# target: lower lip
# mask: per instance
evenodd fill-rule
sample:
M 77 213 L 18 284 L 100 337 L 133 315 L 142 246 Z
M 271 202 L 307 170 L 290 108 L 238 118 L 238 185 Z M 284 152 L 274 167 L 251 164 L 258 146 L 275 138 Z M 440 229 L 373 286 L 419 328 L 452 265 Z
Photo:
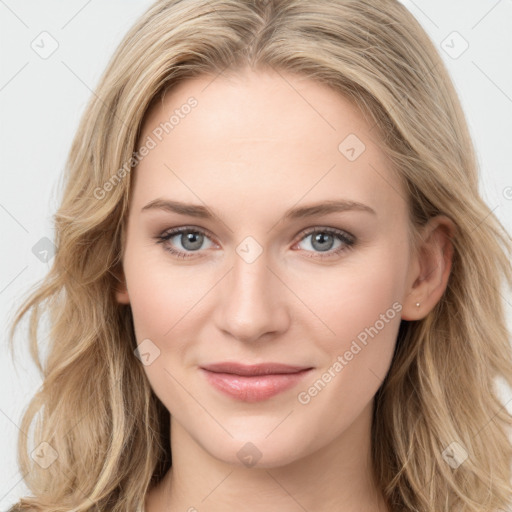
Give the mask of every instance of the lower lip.
M 220 391 L 236 399 L 246 402 L 256 402 L 268 399 L 297 385 L 312 369 L 309 369 L 294 373 L 282 374 L 274 374 L 254 376 L 244 376 L 225 373 L 217 373 L 201 369 L 204 374 L 211 385 Z

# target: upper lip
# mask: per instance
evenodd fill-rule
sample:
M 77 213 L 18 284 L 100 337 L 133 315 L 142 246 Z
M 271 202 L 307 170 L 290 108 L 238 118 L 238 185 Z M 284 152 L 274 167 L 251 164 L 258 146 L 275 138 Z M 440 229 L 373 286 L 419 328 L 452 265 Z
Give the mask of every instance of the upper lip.
M 294 366 L 272 362 L 249 365 L 233 362 L 221 362 L 202 366 L 200 367 L 206 370 L 217 373 L 225 373 L 246 376 L 254 376 L 276 374 L 286 374 L 297 373 L 311 368 L 312 367 Z

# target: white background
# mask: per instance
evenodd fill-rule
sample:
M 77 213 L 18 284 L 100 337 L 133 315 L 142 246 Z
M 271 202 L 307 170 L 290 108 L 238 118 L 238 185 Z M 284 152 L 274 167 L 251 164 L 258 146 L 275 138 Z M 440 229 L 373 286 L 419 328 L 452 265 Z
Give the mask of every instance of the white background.
M 58 183 L 73 136 L 87 101 L 117 44 L 135 20 L 152 3 L 147 0 L 70 0 L 66 2 L 33 0 L 0 0 L 0 136 L 1 152 L 0 223 L 3 245 L 0 273 L 0 312 L 3 326 L 0 365 L 0 510 L 6 510 L 21 496 L 27 494 L 17 467 L 15 450 L 21 415 L 29 400 L 41 383 L 38 372 L 29 358 L 21 335 L 15 338 L 18 346 L 15 368 L 7 348 L 7 326 L 23 294 L 48 271 L 51 262 L 41 262 L 31 250 L 44 236 L 53 241 L 52 216 L 57 206 Z M 481 168 L 481 191 L 488 204 L 508 230 L 512 232 L 512 107 L 512 0 L 460 0 L 448 2 L 444 0 L 404 1 L 438 46 L 458 90 L 476 146 Z M 59 43 L 56 51 L 44 60 L 30 47 L 45 30 Z M 512 295 L 508 289 L 504 294 L 507 317 L 512 326 Z M 504 388 L 504 401 L 512 411 L 512 393 Z M 465 40 L 469 46 L 465 52 L 457 56 L 464 48 Z

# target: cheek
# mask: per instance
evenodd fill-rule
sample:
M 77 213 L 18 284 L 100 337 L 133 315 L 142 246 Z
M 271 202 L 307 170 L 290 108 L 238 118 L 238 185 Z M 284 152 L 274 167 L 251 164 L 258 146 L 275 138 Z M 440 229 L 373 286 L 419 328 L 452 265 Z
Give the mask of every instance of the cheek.
M 382 327 L 381 315 L 385 315 L 386 326 L 394 320 L 395 324 L 399 324 L 402 297 L 407 266 L 407 257 L 403 253 L 395 250 L 392 244 L 368 250 L 363 256 L 356 255 L 346 260 L 346 264 L 342 262 L 338 268 L 323 269 L 303 280 L 297 294 L 307 297 L 307 302 L 318 315 L 324 324 L 326 349 L 330 353 L 341 349 L 363 331 L 378 322 L 378 327 Z
M 205 295 L 206 291 L 198 288 L 200 281 L 206 287 L 205 281 L 192 277 L 192 267 L 185 268 L 174 268 L 159 255 L 140 246 L 133 248 L 132 252 L 127 251 L 124 265 L 130 298 L 134 327 L 137 343 L 141 344 L 142 352 L 150 354 L 143 367 L 152 389 L 168 410 L 174 412 L 176 408 L 186 410 L 188 397 L 179 384 L 183 380 L 183 360 L 190 338 L 190 334 L 195 332 L 194 314 L 200 304 L 201 297 Z
M 138 340 L 147 338 L 164 341 L 168 337 L 172 337 L 193 310 L 195 306 L 206 293 L 208 289 L 208 279 L 197 279 L 197 271 L 192 267 L 178 267 L 167 261 L 165 256 L 158 252 L 165 250 L 158 247 L 158 251 L 138 247 L 127 253 L 125 261 L 125 271 L 130 297 L 130 302 L 133 314 L 135 330 Z
M 315 306 L 324 324 L 329 330 L 324 329 L 325 335 L 317 337 L 319 347 L 325 355 L 319 380 L 306 384 L 303 390 L 307 393 L 301 404 L 310 399 L 315 401 L 315 407 L 330 408 L 329 404 L 335 403 L 341 406 L 331 410 L 332 414 L 350 414 L 358 410 L 372 398 L 385 376 L 391 363 L 401 318 L 404 275 L 407 269 L 407 257 L 406 252 L 396 249 L 400 245 L 391 243 L 367 251 L 361 259 L 354 258 L 334 272 L 330 271 L 329 279 L 319 280 L 308 297 Z M 318 282 L 323 282 L 325 286 L 318 286 Z

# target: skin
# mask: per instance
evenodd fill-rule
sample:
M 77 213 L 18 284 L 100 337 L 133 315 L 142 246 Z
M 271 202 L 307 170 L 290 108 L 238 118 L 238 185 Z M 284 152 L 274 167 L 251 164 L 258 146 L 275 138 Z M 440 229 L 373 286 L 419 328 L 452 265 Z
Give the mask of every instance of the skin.
M 243 509 L 254 511 L 388 511 L 372 477 L 370 457 L 371 416 L 375 394 L 390 367 L 400 321 L 421 319 L 437 304 L 446 286 L 451 266 L 453 225 L 445 217 L 437 217 L 424 227 L 422 246 L 412 250 L 406 192 L 380 149 L 380 139 L 358 110 L 342 95 L 315 81 L 280 72 L 246 69 L 241 73 L 216 77 L 205 75 L 178 84 L 147 115 L 140 142 L 193 95 L 199 103 L 137 166 L 128 219 L 121 283 L 116 293 L 118 302 L 131 305 L 138 344 L 148 338 L 161 354 L 143 368 L 154 391 L 170 412 L 173 467 L 162 482 L 147 494 L 146 511 L 227 511 Z M 210 385 L 199 370 L 199 365 L 230 360 L 244 363 L 275 362 L 314 368 L 310 376 L 293 388 L 261 402 L 246 403 L 224 395 Z M 305 405 L 297 397 L 322 376 L 366 327 L 373 326 L 397 302 L 401 307 L 335 377 Z M 351 210 L 286 221 L 282 218 L 287 209 L 333 199 L 356 201 L 371 207 L 375 213 Z M 206 206 L 217 215 L 211 221 L 159 209 L 140 210 L 158 197 Z M 165 244 L 193 256 L 184 260 L 169 253 L 156 237 L 182 225 L 209 231 L 199 249 L 190 248 L 186 238 L 176 235 Z M 350 248 L 337 238 L 316 246 L 306 228 L 336 228 L 352 235 L 357 241 Z M 355 134 L 367 148 L 352 162 L 337 147 L 350 134 Z M 235 249 L 250 235 L 263 252 L 250 264 Z M 248 441 L 262 454 L 256 465 L 248 468 L 236 454 Z M 346 246 L 340 254 L 333 254 L 339 246 Z

